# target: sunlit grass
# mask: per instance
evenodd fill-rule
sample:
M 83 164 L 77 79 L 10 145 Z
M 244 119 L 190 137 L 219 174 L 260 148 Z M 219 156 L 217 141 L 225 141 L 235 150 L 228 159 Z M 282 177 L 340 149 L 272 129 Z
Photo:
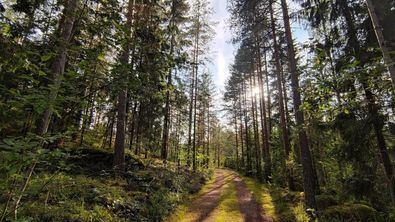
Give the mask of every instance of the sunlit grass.
M 234 183 L 230 181 L 226 186 L 223 194 L 222 194 L 220 203 L 216 210 L 214 211 L 213 216 L 217 222 L 227 222 L 231 221 L 234 222 L 243 221 L 243 218 L 241 213 L 239 209 L 239 206 L 237 198 L 237 193 L 236 188 Z
M 272 218 L 276 221 L 292 221 L 303 222 L 308 221 L 308 217 L 305 210 L 302 200 L 303 193 L 297 192 L 290 192 L 284 189 L 265 184 L 261 184 L 253 179 L 247 177 L 243 177 L 243 179 L 256 201 L 262 205 L 264 212 L 264 214 Z
M 218 206 L 212 211 L 208 218 L 212 218 L 216 221 L 236 221 L 243 221 L 242 216 L 239 210 L 239 206 L 237 200 L 236 188 L 232 181 L 234 173 L 230 171 L 224 170 L 219 170 L 223 175 L 225 179 L 223 182 L 225 184 L 221 189 L 222 189 Z M 176 221 L 179 222 L 187 222 L 196 221 L 200 215 L 199 216 L 199 212 L 195 212 L 190 210 L 195 206 L 191 206 L 191 201 L 200 197 L 215 187 L 215 177 L 212 177 L 202 188 L 197 194 L 191 195 L 178 207 L 173 214 L 163 221 L 170 222 Z
M 303 193 L 297 192 L 289 192 L 288 190 L 273 186 L 260 183 L 249 177 L 242 177 L 247 187 L 250 191 L 255 199 L 262 207 L 265 215 L 272 218 L 275 221 L 292 221 L 303 222 L 308 220 L 302 200 Z M 232 181 L 234 173 L 230 171 L 222 170 L 222 172 L 225 178 L 224 185 L 218 205 L 208 218 L 214 221 L 243 221 L 243 217 L 239 209 L 239 205 L 237 199 L 237 193 L 235 185 Z M 192 195 L 184 204 L 177 208 L 176 212 L 170 217 L 166 221 L 170 222 L 175 221 L 187 222 L 196 220 L 199 215 L 190 211 L 193 206 L 190 206 L 190 200 L 197 198 L 209 190 L 213 188 L 215 180 L 213 177 L 203 188 L 198 194 Z
M 300 202 L 296 203 L 293 207 L 292 205 L 292 210 L 293 214 L 295 217 L 296 221 L 309 221 L 309 219 L 305 211 L 305 208 L 302 202 Z
M 196 220 L 197 215 L 188 212 L 191 206 L 190 207 L 190 202 L 195 199 L 198 198 L 214 187 L 215 183 L 215 176 L 212 176 L 206 183 L 198 193 L 190 195 L 189 197 L 185 198 L 185 199 L 182 204 L 179 205 L 176 209 L 173 214 L 163 220 L 166 222 L 172 222 L 174 221 L 187 222 Z
M 263 185 L 258 183 L 252 179 L 247 177 L 243 177 L 243 179 L 247 187 L 251 192 L 254 198 L 263 208 L 265 215 L 266 215 L 273 218 L 273 219 L 277 220 L 278 218 L 276 214 L 275 207 L 272 196 L 270 194 L 268 189 Z

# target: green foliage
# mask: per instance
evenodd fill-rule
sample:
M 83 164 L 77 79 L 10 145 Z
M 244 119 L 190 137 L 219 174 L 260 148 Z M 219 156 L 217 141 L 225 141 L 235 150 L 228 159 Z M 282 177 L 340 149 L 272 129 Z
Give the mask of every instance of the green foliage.
M 224 127 L 213 108 L 214 94 L 213 82 L 210 71 L 206 70 L 209 59 L 207 55 L 214 30 L 209 18 L 212 11 L 208 1 L 171 0 L 134 2 L 129 8 L 117 0 L 79 1 L 75 9 L 70 9 L 72 1 L 22 0 L 3 1 L 7 11 L 0 13 L 0 207 L 6 220 L 61 221 L 118 221 L 132 216 L 139 220 L 161 221 L 187 193 L 196 193 L 208 177 L 205 167 L 225 165 L 256 176 L 261 181 L 259 162 L 265 161 L 271 174 L 266 178 L 270 185 L 264 189 L 253 187 L 255 193 L 264 195 L 262 202 L 272 202 L 281 221 L 304 220 L 306 216 L 302 201 L 303 183 L 299 139 L 299 127 L 295 127 L 294 118 L 297 107 L 291 108 L 289 76 L 290 67 L 283 27 L 275 18 L 282 74 L 287 118 L 286 123 L 292 147 L 291 153 L 287 158 L 283 149 L 282 130 L 280 123 L 280 92 L 276 89 L 281 79 L 275 81 L 272 25 L 267 10 L 273 1 L 254 1 L 232 0 L 228 6 L 232 16 L 230 24 L 235 34 L 233 41 L 240 44 L 225 89 L 224 99 L 230 115 L 230 127 Z M 364 0 L 332 1 L 303 0 L 300 15 L 314 37 L 302 48 L 310 54 L 298 67 L 299 87 L 303 99 L 301 108 L 305 115 L 305 127 L 313 157 L 314 176 L 317 180 L 317 204 L 325 220 L 378 220 L 378 213 L 386 219 L 395 217 L 387 180 L 394 178 L 387 172 L 394 166 L 388 154 L 393 153 L 394 137 L 393 128 L 394 94 Z M 113 177 L 113 149 L 119 115 L 117 94 L 121 89 L 126 91 L 127 116 L 125 141 L 131 149 L 126 151 L 126 174 L 119 178 Z M 149 158 L 158 156 L 163 143 L 164 117 L 169 117 L 169 160 L 176 162 L 178 166 Z M 192 122 L 197 154 L 198 173 L 192 173 L 180 166 L 192 158 L 188 127 Z M 296 192 L 286 191 L 275 186 L 287 187 L 287 172 L 292 172 Z M 267 117 L 268 133 L 263 128 L 258 117 Z M 263 140 L 269 138 L 270 151 L 264 152 Z M 48 120 L 48 132 L 42 133 L 43 120 Z M 196 119 L 189 117 L 188 108 L 194 101 L 198 105 L 189 111 Z M 259 88 L 261 94 L 254 98 L 250 93 Z M 71 35 L 66 38 L 64 32 L 70 24 Z M 361 201 L 366 204 L 343 204 Z M 171 111 L 164 109 L 167 103 Z M 262 102 L 267 102 L 265 111 Z
M 351 221 L 349 222 L 356 221 L 378 221 L 377 212 L 374 208 L 361 204 L 345 204 L 343 205 L 333 206 L 328 208 L 322 212 L 322 215 L 320 216 L 320 220 L 325 221 Z
M 77 220 L 88 221 L 116 221 L 133 218 L 132 220 L 147 220 L 151 221 L 160 220 L 169 214 L 185 196 L 192 192 L 197 192 L 210 174 L 202 173 L 193 173 L 186 169 L 177 167 L 173 164 L 165 166 L 158 161 L 147 162 L 129 154 L 126 159 L 128 170 L 124 177 L 118 178 L 113 178 L 112 161 L 112 154 L 106 151 L 81 149 L 60 152 L 59 156 L 54 154 L 45 161 L 39 161 L 35 169 L 35 173 L 30 180 L 18 210 L 18 219 L 33 221 L 73 221 Z M 6 183 L 3 179 L 1 202 L 6 203 L 9 194 L 12 198 L 6 214 L 8 218 L 13 218 L 12 208 L 15 197 L 20 194 L 15 188 L 15 183 L 20 184 L 24 182 L 24 173 L 13 176 L 17 181 Z M 10 162 L 2 162 L 1 167 L 4 172 L 5 166 Z M 9 157 L 9 153 L 4 153 L 3 158 Z
M 261 204 L 267 215 L 279 221 L 289 222 L 294 221 L 307 221 L 308 217 L 303 202 L 303 192 L 292 192 L 274 185 L 261 184 L 253 179 L 244 177 L 247 187 L 252 191 L 253 195 L 257 202 Z
M 323 210 L 327 208 L 338 204 L 339 202 L 335 196 L 326 194 L 320 194 L 322 195 L 317 195 L 316 198 L 317 206 L 319 210 Z

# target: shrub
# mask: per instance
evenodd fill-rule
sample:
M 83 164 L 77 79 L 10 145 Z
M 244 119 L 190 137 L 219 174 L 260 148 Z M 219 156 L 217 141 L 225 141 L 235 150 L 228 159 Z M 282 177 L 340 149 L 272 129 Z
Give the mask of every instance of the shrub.
M 329 221 L 327 222 L 340 221 L 348 222 L 361 221 L 368 222 L 372 221 L 376 221 L 378 220 L 377 215 L 377 211 L 371 207 L 363 204 L 345 204 L 341 205 L 338 205 L 329 207 L 325 210 L 322 213 L 321 217 L 321 221 Z

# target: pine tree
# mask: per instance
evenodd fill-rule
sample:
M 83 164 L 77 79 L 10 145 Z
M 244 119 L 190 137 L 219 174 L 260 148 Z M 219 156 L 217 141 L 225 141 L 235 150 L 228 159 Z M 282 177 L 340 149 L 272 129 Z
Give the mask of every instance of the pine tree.
M 288 12 L 288 8 L 287 4 L 285 0 L 281 0 L 281 4 L 283 15 L 284 24 L 287 43 L 288 65 L 291 76 L 294 110 L 295 108 L 295 118 L 298 130 L 299 143 L 301 155 L 301 159 L 303 170 L 303 183 L 305 195 L 305 201 L 308 208 L 316 209 L 315 190 L 316 181 L 314 181 L 314 172 L 312 159 L 308 141 L 307 135 L 304 128 L 304 115 L 301 109 L 302 102 L 301 101 L 300 90 L 296 63 L 296 56 L 294 48 L 289 18 Z M 289 155 L 289 149 L 287 155 Z
M 61 80 L 64 73 L 68 50 L 73 37 L 73 29 L 75 26 L 76 15 L 78 10 L 79 0 L 69 0 L 65 6 L 63 12 L 61 21 L 58 28 L 59 32 L 57 38 L 57 46 L 55 50 L 56 54 L 51 66 L 52 78 L 52 84 L 49 91 L 49 99 L 47 107 L 44 112 L 42 118 L 37 127 L 37 134 L 42 135 L 46 134 L 48 130 L 54 110 L 54 106 L 61 86 Z

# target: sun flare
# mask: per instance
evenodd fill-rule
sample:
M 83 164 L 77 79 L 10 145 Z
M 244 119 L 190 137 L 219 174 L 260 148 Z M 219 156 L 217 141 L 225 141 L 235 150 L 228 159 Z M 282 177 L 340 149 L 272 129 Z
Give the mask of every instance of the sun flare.
M 252 91 L 252 95 L 258 97 L 259 99 L 260 94 L 260 90 L 258 86 L 254 86 L 251 90 Z

